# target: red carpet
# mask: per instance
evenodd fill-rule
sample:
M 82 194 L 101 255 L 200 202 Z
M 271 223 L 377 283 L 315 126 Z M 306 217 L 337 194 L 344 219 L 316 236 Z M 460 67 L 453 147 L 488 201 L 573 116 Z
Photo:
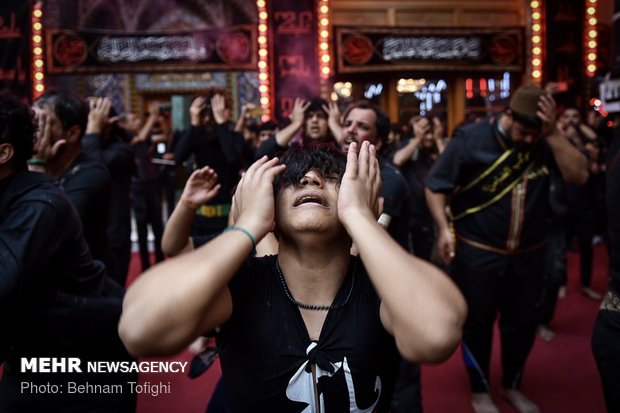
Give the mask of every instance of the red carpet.
M 569 271 L 568 293 L 565 299 L 559 300 L 555 318 L 551 326 L 558 336 L 549 344 L 537 338 L 524 374 L 523 390 L 540 408 L 542 413 L 605 413 L 600 382 L 590 348 L 590 339 L 594 320 L 599 303 L 584 298 L 579 291 L 578 263 L 579 257 L 576 253 L 568 253 Z M 138 413 L 204 413 L 214 387 L 221 373 L 218 361 L 199 379 L 192 380 L 181 374 L 142 374 L 141 382 L 170 384 L 171 394 L 150 395 L 142 393 L 138 399 Z M 469 389 L 460 353 L 458 349 L 451 358 L 440 365 L 424 366 L 422 370 L 423 402 L 425 413 L 472 413 L 469 403 Z M 593 277 L 593 288 L 601 292 L 606 289 L 608 258 L 604 247 L 598 245 L 595 249 L 595 267 Z M 496 391 L 500 387 L 499 346 L 496 333 L 491 371 L 491 384 Z M 517 412 L 494 392 L 493 396 L 503 413 Z M 135 253 L 131 265 L 130 282 L 139 274 L 139 259 Z M 192 357 L 187 351 L 173 359 L 188 362 Z
M 579 254 L 569 253 L 569 279 L 566 299 L 559 300 L 555 318 L 551 326 L 558 336 L 551 342 L 545 342 L 538 338 L 528 361 L 523 382 L 523 390 L 540 408 L 542 413 L 605 413 L 600 382 L 590 348 L 590 339 L 594 320 L 598 307 L 598 303 L 587 299 L 580 294 L 578 271 Z M 425 413 L 468 413 L 473 411 L 469 404 L 469 388 L 459 349 L 449 360 L 440 365 L 424 366 L 422 370 L 423 404 Z M 219 364 L 215 364 L 206 374 L 193 381 L 180 375 L 145 375 L 142 380 L 171 382 L 171 394 L 154 397 L 143 395 L 139 398 L 138 413 L 180 412 L 187 413 L 203 413 L 220 373 Z M 593 289 L 603 292 L 606 288 L 608 259 L 605 247 L 597 246 L 595 250 L 595 267 L 593 277 Z M 496 334 L 491 372 L 491 384 L 496 391 L 501 383 L 498 340 Z M 517 411 L 495 393 L 493 397 L 501 410 L 506 413 Z M 139 265 L 136 255 L 132 263 L 132 274 L 137 274 Z M 187 352 L 178 358 L 186 361 L 191 357 Z

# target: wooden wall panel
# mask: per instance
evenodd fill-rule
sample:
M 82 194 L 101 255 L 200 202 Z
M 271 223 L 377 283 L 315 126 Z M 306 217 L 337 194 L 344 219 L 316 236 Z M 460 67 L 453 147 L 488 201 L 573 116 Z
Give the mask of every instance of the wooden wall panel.
M 393 1 L 377 0 L 373 1 L 361 0 L 331 0 L 333 25 L 340 25 L 392 26 L 401 27 L 459 27 L 520 26 L 525 25 L 525 16 L 526 4 L 525 0 L 485 0 L 469 1 L 447 0 Z

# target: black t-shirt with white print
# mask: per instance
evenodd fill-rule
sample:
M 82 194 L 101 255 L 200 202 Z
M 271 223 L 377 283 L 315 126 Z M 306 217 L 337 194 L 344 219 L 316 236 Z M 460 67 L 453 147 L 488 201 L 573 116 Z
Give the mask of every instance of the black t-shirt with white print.
M 353 265 L 334 301 L 335 305 L 345 302 L 350 291 L 350 299 L 343 308 L 328 311 L 318 342 L 310 339 L 299 310 L 287 297 L 275 266 L 276 256 L 247 259 L 229 285 L 233 302 L 233 315 L 222 327 L 217 338 L 224 381 L 229 400 L 235 412 L 388 412 L 400 358 L 394 339 L 382 326 L 379 314 L 380 301 L 360 261 Z M 316 398 L 313 381 L 313 368 L 318 378 Z M 316 408 L 315 398 L 320 401 L 320 410 Z

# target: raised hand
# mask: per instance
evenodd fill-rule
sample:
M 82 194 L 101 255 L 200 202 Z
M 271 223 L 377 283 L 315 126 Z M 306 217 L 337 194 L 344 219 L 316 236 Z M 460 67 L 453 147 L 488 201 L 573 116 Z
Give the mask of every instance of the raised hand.
M 381 179 L 379 163 L 376 156 L 376 147 L 365 140 L 360 146 L 356 141 L 350 144 L 348 152 L 346 169 L 340 187 L 338 199 L 338 217 L 345 227 L 360 215 L 368 216 L 375 220 L 378 216 L 381 208 L 381 204 L 379 195 L 381 186 Z
M 202 114 L 206 111 L 207 107 L 207 101 L 205 97 L 200 96 L 195 99 L 192 102 L 189 109 L 191 125 L 195 127 L 200 127 L 202 123 Z
M 542 94 L 539 99 L 538 103 L 538 107 L 537 116 L 541 119 L 543 124 L 542 129 L 542 133 L 544 136 L 548 136 L 552 134 L 556 126 L 556 105 L 555 101 L 551 95 L 547 94 Z
M 97 98 L 89 98 L 89 108 L 88 121 L 86 131 L 87 134 L 91 134 L 102 133 L 103 129 L 109 122 L 110 110 L 112 106 L 112 101 L 108 98 L 101 97 Z
M 36 113 L 38 125 L 37 137 L 34 149 L 34 158 L 42 160 L 46 162 L 54 158 L 66 143 L 66 139 L 60 139 L 56 141 L 52 141 L 52 121 L 46 109 L 37 109 Z
M 285 170 L 285 165 L 279 163 L 278 157 L 268 160 L 267 156 L 264 156 L 251 165 L 245 173 L 237 186 L 233 199 L 233 211 L 231 212 L 235 219 L 236 224 L 249 230 L 259 240 L 274 228 L 275 213 L 274 215 L 275 205 L 273 187 L 274 178 Z
M 226 118 L 225 111 L 226 109 L 224 96 L 220 94 L 215 94 L 211 99 L 211 105 L 214 119 L 218 124 L 222 124 L 226 122 Z
M 328 113 L 328 125 L 332 133 L 337 141 L 340 142 L 342 141 L 342 128 L 341 115 L 340 111 L 336 102 L 330 102 L 329 105 L 323 105 L 322 107 L 325 112 Z
M 302 125 L 305 117 L 305 111 L 310 106 L 310 102 L 297 98 L 294 103 L 292 111 L 289 117 L 292 123 L 294 123 L 298 125 Z
M 211 168 L 207 166 L 200 169 L 195 170 L 190 176 L 186 184 L 181 197 L 182 203 L 191 209 L 198 209 L 201 205 L 205 204 L 214 198 L 219 192 L 221 185 L 217 181 L 217 173 Z

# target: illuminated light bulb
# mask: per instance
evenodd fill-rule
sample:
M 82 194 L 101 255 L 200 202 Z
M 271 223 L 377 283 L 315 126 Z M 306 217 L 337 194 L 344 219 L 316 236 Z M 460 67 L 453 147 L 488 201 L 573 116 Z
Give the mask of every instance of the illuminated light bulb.
M 265 106 L 269 105 L 269 98 L 265 96 L 264 96 L 260 98 L 261 105 Z
M 41 47 L 36 47 L 33 49 L 33 53 L 36 55 L 41 55 L 42 53 L 43 52 Z
M 329 75 L 330 71 L 330 68 L 328 67 L 323 67 L 321 70 L 321 72 L 325 75 Z
M 258 36 L 258 43 L 262 45 L 263 44 L 265 44 L 267 40 L 266 36 Z
M 597 10 L 593 7 L 588 7 L 587 10 L 587 14 L 592 15 L 594 15 L 596 11 Z
M 37 18 L 41 18 L 43 14 L 41 9 L 36 9 L 33 11 L 33 15 Z
M 259 80 L 263 81 L 267 80 L 268 77 L 267 73 L 262 72 L 260 73 L 259 74 Z
M 535 55 L 540 55 L 542 51 L 543 50 L 539 47 L 535 47 L 532 49 L 532 53 Z
M 44 76 L 44 74 L 40 72 L 36 72 L 34 76 L 36 80 L 43 80 Z
M 35 87 L 35 90 L 38 92 L 43 92 L 45 87 L 41 84 L 37 84 Z
M 596 48 L 597 44 L 596 41 L 592 40 L 588 42 L 588 47 L 592 49 Z
M 36 43 L 41 43 L 42 39 L 40 35 L 34 35 L 33 38 L 33 42 Z
M 43 66 L 43 61 L 39 59 L 36 59 L 34 63 L 36 67 L 40 67 L 39 68 Z
M 328 63 L 330 60 L 330 56 L 328 54 L 324 54 L 321 58 L 322 61 L 326 63 Z
M 592 53 L 588 54 L 588 60 L 593 61 L 597 60 L 596 59 L 596 55 L 595 53 Z
M 259 32 L 264 33 L 266 33 L 267 29 L 267 25 L 262 23 L 263 24 L 259 24 L 258 28 Z
M 535 78 L 540 78 L 541 76 L 541 71 L 537 70 L 535 70 L 532 72 L 532 76 Z
M 268 64 L 264 61 L 259 61 L 258 63 L 258 67 L 261 69 L 266 69 L 267 65 Z
M 265 1 L 263 0 L 257 0 L 257 4 L 256 2 L 258 8 L 264 8 L 265 6 Z
M 589 37 L 592 38 L 596 38 L 597 34 L 598 33 L 594 30 L 590 30 L 588 33 Z
M 535 12 L 533 13 L 532 14 L 532 19 L 536 20 L 540 19 L 541 15 L 539 12 Z
M 40 31 L 42 28 L 42 24 L 39 22 L 35 22 L 33 25 L 33 29 L 37 31 Z
M 535 0 L 530 3 L 530 5 L 532 9 L 536 9 L 540 6 L 539 2 Z
M 532 30 L 535 32 L 539 32 L 541 29 L 541 25 L 537 23 L 532 25 Z
M 259 56 L 263 57 L 267 56 L 267 50 L 265 49 L 260 49 L 258 53 L 259 53 Z
M 319 46 L 321 50 L 325 51 L 325 49 L 326 51 L 329 47 L 328 43 L 324 42 L 321 42 Z
M 322 5 L 320 8 L 320 12 L 324 14 L 327 14 L 329 10 L 329 7 L 325 5 Z
M 320 35 L 322 38 L 326 38 L 329 37 L 329 32 L 326 30 L 321 30 Z
M 262 10 L 259 14 L 259 19 L 263 21 L 267 20 L 268 15 L 267 12 L 263 11 Z
M 259 86 L 259 91 L 263 94 L 267 93 L 268 89 L 267 85 L 264 84 Z
M 330 21 L 326 18 L 323 18 L 320 20 L 320 24 L 323 26 L 328 26 L 329 22 Z
M 589 19 L 588 22 L 591 26 L 595 26 L 597 23 L 597 19 L 594 17 L 593 17 Z
M 532 37 L 532 42 L 536 44 L 540 43 L 541 39 L 541 37 L 537 35 L 536 35 Z
M 537 58 L 536 58 L 532 60 L 532 65 L 535 66 L 540 66 L 541 64 L 541 60 Z

